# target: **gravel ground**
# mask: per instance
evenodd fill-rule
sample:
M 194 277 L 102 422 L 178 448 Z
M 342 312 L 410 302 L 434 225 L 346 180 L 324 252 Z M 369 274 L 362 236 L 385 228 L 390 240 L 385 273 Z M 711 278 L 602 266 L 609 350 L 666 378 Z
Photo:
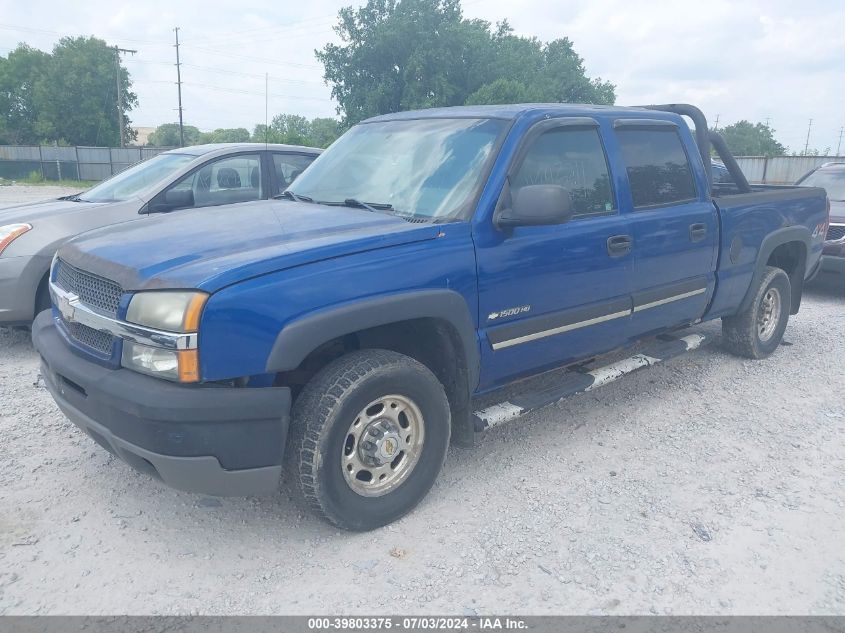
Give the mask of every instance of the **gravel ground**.
M 801 313 L 790 322 L 784 345 L 767 361 L 753 362 L 729 356 L 714 344 L 490 431 L 475 449 L 453 449 L 433 491 L 411 515 L 388 527 L 366 534 L 341 533 L 311 516 L 286 483 L 277 494 L 263 498 L 217 499 L 173 491 L 113 459 L 63 418 L 39 380 L 37 359 L 25 332 L 0 330 L 0 614 L 312 614 L 316 613 L 589 614 L 845 614 L 845 419 L 839 394 L 845 373 L 840 337 L 845 321 L 845 291 L 831 286 L 809 289 Z
M 66 195 L 77 193 L 83 189 L 77 188 L 71 188 L 49 185 L 16 185 L 6 185 L 0 186 L 0 209 L 18 204 L 53 199 Z

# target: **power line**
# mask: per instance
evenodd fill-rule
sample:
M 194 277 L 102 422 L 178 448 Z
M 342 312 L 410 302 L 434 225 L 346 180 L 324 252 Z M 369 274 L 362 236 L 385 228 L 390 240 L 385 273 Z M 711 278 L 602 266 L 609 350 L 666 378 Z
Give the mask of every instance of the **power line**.
M 274 59 L 262 58 L 243 55 L 215 50 L 210 48 L 183 44 L 184 47 L 202 51 L 217 55 L 252 61 L 281 66 L 288 66 L 312 69 L 319 69 L 322 67 L 312 64 L 305 64 L 290 62 L 284 62 Z
M 261 91 L 253 91 L 235 88 L 223 87 L 200 83 L 188 82 L 183 82 L 184 86 L 197 87 L 221 92 L 225 92 L 235 94 L 241 94 L 263 96 L 265 93 Z M 322 98 L 287 95 L 276 93 L 268 93 L 269 96 L 285 99 L 318 101 L 323 102 L 331 102 L 331 99 Z

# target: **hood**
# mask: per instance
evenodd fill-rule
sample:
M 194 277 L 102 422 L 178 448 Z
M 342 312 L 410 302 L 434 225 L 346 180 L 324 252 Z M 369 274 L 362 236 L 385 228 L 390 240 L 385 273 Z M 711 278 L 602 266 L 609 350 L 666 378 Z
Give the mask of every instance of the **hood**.
M 830 223 L 842 224 L 845 223 L 845 201 L 838 201 L 830 200 Z
M 0 226 L 8 224 L 23 222 L 32 223 L 48 219 L 56 215 L 78 212 L 82 212 L 103 206 L 110 203 L 92 203 L 53 199 L 44 201 L 22 204 L 4 208 L 0 208 Z
M 90 232 L 64 246 L 58 253 L 61 258 L 74 266 L 115 281 L 126 290 L 165 288 L 195 288 L 213 292 L 238 281 L 300 265 L 350 254 L 435 238 L 440 231 L 436 225 L 410 223 L 400 218 L 359 209 L 286 201 L 271 200 L 178 212 Z

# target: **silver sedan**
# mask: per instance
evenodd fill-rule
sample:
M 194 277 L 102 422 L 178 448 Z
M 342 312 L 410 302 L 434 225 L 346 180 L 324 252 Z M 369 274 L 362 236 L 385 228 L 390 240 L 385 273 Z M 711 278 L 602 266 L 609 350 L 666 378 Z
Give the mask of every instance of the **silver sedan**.
M 137 164 L 82 193 L 53 200 L 0 209 L 0 325 L 28 325 L 38 312 L 49 307 L 47 276 L 52 257 L 61 244 L 81 233 L 106 226 L 140 219 L 151 214 L 171 212 L 183 209 L 224 205 L 268 198 L 281 193 L 320 153 L 320 149 L 274 144 L 217 144 L 174 149 Z

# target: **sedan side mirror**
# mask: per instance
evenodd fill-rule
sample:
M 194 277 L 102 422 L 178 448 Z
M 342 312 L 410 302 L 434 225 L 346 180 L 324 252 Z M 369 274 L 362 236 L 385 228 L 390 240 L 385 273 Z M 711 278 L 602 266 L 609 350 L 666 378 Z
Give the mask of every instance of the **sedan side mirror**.
M 193 191 L 190 189 L 172 189 L 165 192 L 162 197 L 161 193 L 150 205 L 150 212 L 169 212 L 177 209 L 193 207 L 195 203 Z
M 527 185 L 513 190 L 511 207 L 502 210 L 496 220 L 497 225 L 501 227 L 553 225 L 567 222 L 573 217 L 574 209 L 572 197 L 569 190 L 558 185 Z

